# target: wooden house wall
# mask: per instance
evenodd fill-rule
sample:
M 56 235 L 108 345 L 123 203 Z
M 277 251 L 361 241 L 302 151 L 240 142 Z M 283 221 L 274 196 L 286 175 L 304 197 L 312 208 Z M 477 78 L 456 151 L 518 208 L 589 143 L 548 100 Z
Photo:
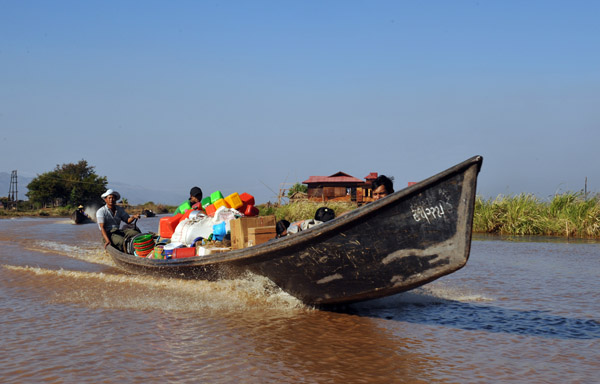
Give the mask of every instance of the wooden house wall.
M 323 188 L 316 187 L 312 188 L 309 186 L 307 193 L 308 198 L 312 198 L 321 197 L 323 196 Z
M 337 184 L 324 186 L 322 185 L 317 186 L 313 185 L 308 185 L 307 196 L 310 199 L 321 199 L 323 200 L 338 199 L 342 197 L 348 197 L 349 201 L 357 202 L 359 205 L 373 200 L 372 197 L 372 192 L 370 183 L 365 183 L 361 185 L 344 185 L 340 183 L 335 183 Z M 350 190 L 350 196 L 346 195 L 349 188 Z
M 309 187 L 307 193 L 309 198 L 314 197 L 322 197 L 326 199 L 330 199 L 334 198 L 343 197 L 347 195 L 347 187 L 331 187 L 327 186 L 325 187 L 315 187 L 313 188 Z

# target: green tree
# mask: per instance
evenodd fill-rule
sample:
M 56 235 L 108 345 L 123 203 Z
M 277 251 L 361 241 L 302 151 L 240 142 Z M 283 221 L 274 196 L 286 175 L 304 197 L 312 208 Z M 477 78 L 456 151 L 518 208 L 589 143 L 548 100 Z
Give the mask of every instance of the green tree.
M 68 205 L 73 206 L 81 204 L 97 203 L 101 203 L 100 195 L 106 190 L 107 178 L 96 175 L 93 166 L 89 166 L 86 160 L 82 160 L 75 164 L 71 163 L 56 166 L 54 170 L 38 176 L 31 181 L 26 188 L 30 191 L 26 194 L 33 205 L 44 206 L 63 206 Z
M 55 172 L 48 172 L 34 178 L 27 186 L 28 190 L 27 195 L 31 203 L 37 206 L 53 206 L 57 197 L 61 195 L 58 177 Z
M 301 192 L 306 193 L 308 190 L 308 186 L 305 185 L 298 182 L 296 182 L 288 191 L 288 197 L 293 195 L 293 194 L 297 192 Z

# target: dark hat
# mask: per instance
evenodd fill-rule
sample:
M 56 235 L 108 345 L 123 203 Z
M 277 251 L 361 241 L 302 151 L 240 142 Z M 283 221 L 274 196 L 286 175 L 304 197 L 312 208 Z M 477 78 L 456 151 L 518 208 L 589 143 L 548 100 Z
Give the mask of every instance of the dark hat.
M 335 211 L 327 207 L 319 207 L 316 212 L 314 219 L 319 221 L 326 222 L 331 220 L 335 218 Z
M 195 186 L 190 191 L 190 197 L 197 197 L 200 201 L 202 198 L 202 194 L 203 194 L 201 189 L 200 188 Z

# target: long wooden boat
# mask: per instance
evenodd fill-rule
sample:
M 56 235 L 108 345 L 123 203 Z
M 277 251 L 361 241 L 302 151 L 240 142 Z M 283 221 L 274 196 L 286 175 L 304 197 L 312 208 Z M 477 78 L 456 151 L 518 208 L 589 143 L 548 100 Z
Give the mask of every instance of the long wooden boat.
M 458 270 L 467 263 L 470 251 L 477 177 L 483 160 L 481 156 L 475 156 L 425 180 L 307 230 L 252 247 L 204 256 L 164 260 L 143 258 L 123 253 L 109 246 L 108 251 L 117 265 L 131 272 L 202 279 L 215 279 L 246 271 L 266 276 L 282 289 L 306 303 L 319 306 L 355 302 L 388 296 L 415 288 Z

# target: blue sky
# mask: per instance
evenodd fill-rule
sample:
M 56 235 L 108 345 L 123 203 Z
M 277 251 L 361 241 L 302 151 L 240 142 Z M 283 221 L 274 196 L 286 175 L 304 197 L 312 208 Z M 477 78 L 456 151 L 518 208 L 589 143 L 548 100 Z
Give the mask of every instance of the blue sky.
M 397 189 L 412 181 L 419 181 L 476 154 L 485 156 L 477 192 L 486 198 L 504 194 L 533 193 L 544 199 L 557 192 L 582 190 L 587 176 L 589 191 L 600 192 L 600 171 L 597 148 L 600 143 L 600 1 L 56 1 L 0 1 L 0 171 L 18 170 L 20 175 L 33 176 L 52 170 L 56 165 L 85 159 L 112 183 L 126 183 L 148 190 L 148 201 L 156 190 L 171 194 L 173 204 L 185 199 L 191 186 L 199 185 L 206 194 L 216 190 L 253 194 L 259 202 L 273 201 L 281 184 L 306 180 L 310 175 L 329 175 L 341 170 L 361 179 L 372 171 L 394 176 Z

